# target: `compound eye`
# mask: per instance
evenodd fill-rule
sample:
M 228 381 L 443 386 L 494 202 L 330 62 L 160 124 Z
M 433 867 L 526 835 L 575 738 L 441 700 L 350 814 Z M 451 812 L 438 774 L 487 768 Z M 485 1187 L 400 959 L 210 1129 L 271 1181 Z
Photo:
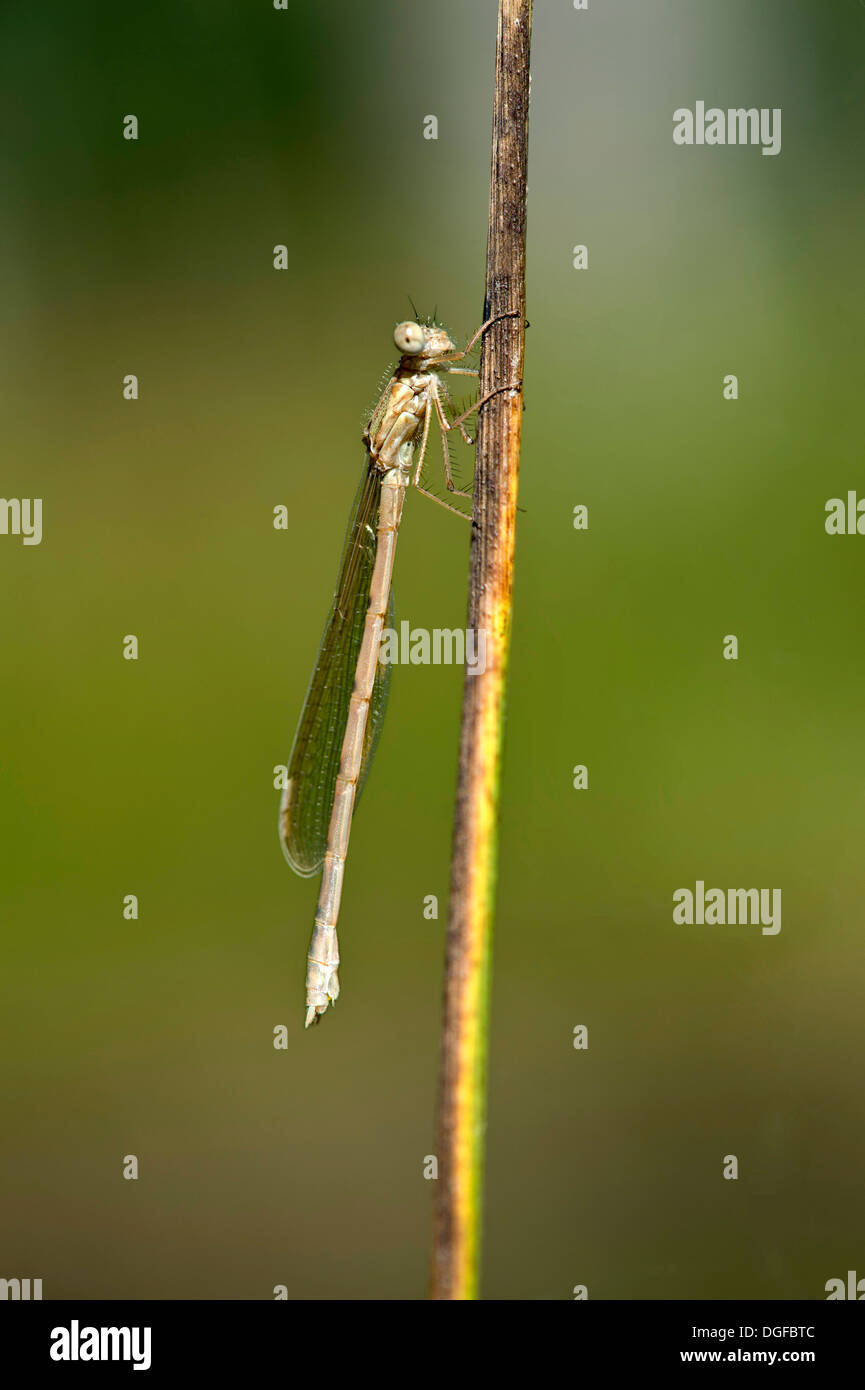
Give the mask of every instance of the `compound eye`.
M 397 326 L 394 332 L 394 342 L 402 354 L 411 355 L 420 353 L 425 345 L 426 339 L 424 331 L 415 321 L 404 321 Z

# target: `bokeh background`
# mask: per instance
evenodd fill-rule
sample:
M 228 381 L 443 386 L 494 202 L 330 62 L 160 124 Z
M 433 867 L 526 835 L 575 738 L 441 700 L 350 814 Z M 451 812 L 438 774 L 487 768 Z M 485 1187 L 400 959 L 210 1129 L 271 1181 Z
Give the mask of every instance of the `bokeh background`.
M 448 864 L 462 673 L 451 667 L 397 667 L 386 728 L 354 828 L 341 920 L 343 997 L 314 1034 L 302 1030 L 304 961 L 318 883 L 293 877 L 277 845 L 273 766 L 285 762 L 325 614 L 362 457 L 358 436 L 410 295 L 462 337 L 478 326 L 482 307 L 495 5 L 492 0 L 384 0 L 273 7 L 237 0 L 67 5 L 6 0 L 2 18 L 2 494 L 45 499 L 42 545 L 2 536 L 2 975 L 0 1275 L 42 1277 L 45 1297 L 269 1299 L 277 1283 L 298 1299 L 424 1298 L 432 1203 L 423 1160 L 432 1150 Z M 865 540 L 824 534 L 825 500 L 865 486 L 863 431 L 863 5 L 792 0 L 606 0 L 579 14 L 568 0 L 536 3 L 530 147 L 526 410 L 493 985 L 484 1296 L 564 1300 L 583 1282 L 592 1298 L 823 1298 L 825 1281 L 863 1265 L 863 1224 L 863 567 Z M 469 528 L 417 495 L 409 498 L 396 568 L 398 616 L 430 629 L 464 623 Z M 783 889 L 783 931 L 674 926 L 672 891 L 695 884 Z M 672 110 L 706 104 L 783 108 L 783 149 L 674 147 Z M 739 662 L 721 660 L 724 634 L 739 635 Z M 740 400 L 722 400 L 722 376 L 739 375 Z M 139 661 L 121 659 L 126 633 L 140 637 Z M 589 790 L 572 790 L 574 764 L 589 765 Z M 123 1155 L 139 1157 L 139 1181 L 122 1180 Z M 274 244 L 289 246 L 289 271 L 272 269 Z M 574 244 L 589 245 L 589 270 L 572 269 Z M 140 400 L 121 398 L 128 372 L 140 376 Z M 141 121 L 136 144 L 121 138 L 126 113 Z M 140 920 L 122 919 L 127 893 L 140 896 Z M 271 526 L 277 504 L 290 507 L 290 532 Z M 728 1153 L 741 1162 L 737 1183 L 720 1176 Z M 575 1025 L 589 1026 L 589 1051 L 573 1050 Z M 578 502 L 590 507 L 588 532 L 571 525 Z M 422 139 L 425 115 L 438 115 L 439 140 Z M 439 920 L 423 918 L 427 894 L 439 895 Z

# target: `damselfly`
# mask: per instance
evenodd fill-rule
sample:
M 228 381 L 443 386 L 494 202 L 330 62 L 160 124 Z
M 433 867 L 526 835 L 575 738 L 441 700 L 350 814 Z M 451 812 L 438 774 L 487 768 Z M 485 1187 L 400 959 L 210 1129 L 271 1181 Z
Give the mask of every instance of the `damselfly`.
M 393 624 L 391 585 L 398 528 L 408 485 L 441 502 L 421 484 L 422 469 L 433 415 L 441 431 L 445 480 L 448 493 L 469 496 L 455 487 L 446 436 L 455 427 L 471 445 L 463 423 L 480 403 L 458 415 L 442 376 L 447 375 L 477 376 L 475 369 L 459 365 L 489 324 L 484 324 L 464 350 L 459 352 L 442 326 L 408 321 L 398 324 L 393 337 L 402 357 L 374 410 L 363 436 L 367 457 L 349 525 L 334 598 L 294 740 L 280 810 L 280 836 L 289 865 L 303 877 L 324 869 L 307 962 L 306 989 L 306 1027 L 317 1021 L 339 994 L 337 920 L 353 811 L 378 741 L 387 699 L 390 667 L 378 661 L 383 630 Z

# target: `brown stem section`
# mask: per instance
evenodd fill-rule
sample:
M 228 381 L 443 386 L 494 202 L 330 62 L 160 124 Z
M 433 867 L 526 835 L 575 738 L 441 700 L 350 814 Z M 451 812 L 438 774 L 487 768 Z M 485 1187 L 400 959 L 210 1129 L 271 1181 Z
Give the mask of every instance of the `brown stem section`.
M 436 1300 L 477 1298 L 483 1175 L 490 940 L 494 901 L 498 803 L 505 685 L 511 620 L 515 527 L 521 430 L 525 313 L 525 242 L 527 148 L 532 0 L 499 0 L 484 321 L 493 320 L 483 336 L 479 396 L 488 397 L 479 414 L 468 615 L 468 627 L 486 632 L 486 668 L 483 674 L 465 677 L 458 786 L 454 828 L 436 1150 L 438 1159 L 431 1296 Z

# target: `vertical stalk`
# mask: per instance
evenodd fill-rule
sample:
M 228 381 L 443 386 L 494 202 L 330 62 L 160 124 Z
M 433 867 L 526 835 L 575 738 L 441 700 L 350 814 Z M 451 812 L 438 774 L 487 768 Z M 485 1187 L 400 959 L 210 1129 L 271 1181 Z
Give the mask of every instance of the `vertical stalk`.
M 480 371 L 480 399 L 496 391 L 480 408 L 475 479 L 468 627 L 486 634 L 486 671 L 465 679 L 452 861 L 436 1147 L 440 1167 L 436 1188 L 431 1298 L 464 1300 L 478 1297 L 485 1116 L 490 944 L 495 887 L 498 807 L 505 687 L 511 620 L 515 527 L 521 430 L 525 313 L 525 243 L 529 70 L 532 0 L 499 0 L 484 320 L 494 320 L 483 337 Z

